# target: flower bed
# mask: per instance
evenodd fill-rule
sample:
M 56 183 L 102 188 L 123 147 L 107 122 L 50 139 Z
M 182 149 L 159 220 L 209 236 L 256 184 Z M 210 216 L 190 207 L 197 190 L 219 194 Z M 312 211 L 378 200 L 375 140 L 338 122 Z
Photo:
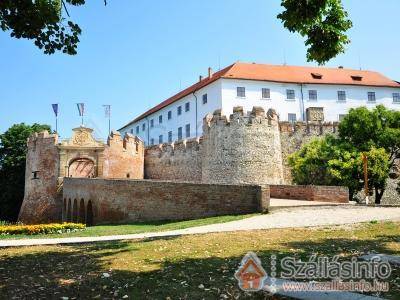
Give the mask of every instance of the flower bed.
M 52 224 L 26 225 L 21 224 L 9 225 L 0 225 L 0 235 L 15 235 L 19 234 L 30 235 L 42 234 L 61 233 L 83 230 L 87 227 L 83 224 L 75 223 L 54 223 Z

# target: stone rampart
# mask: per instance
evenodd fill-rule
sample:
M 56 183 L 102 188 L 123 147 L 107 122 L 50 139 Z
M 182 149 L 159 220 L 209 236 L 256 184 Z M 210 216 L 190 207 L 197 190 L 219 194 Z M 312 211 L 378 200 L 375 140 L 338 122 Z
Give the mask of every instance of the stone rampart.
M 295 152 L 300 149 L 302 145 L 310 141 L 311 139 L 316 138 L 323 137 L 329 134 L 336 135 L 338 132 L 338 123 L 334 123 L 298 122 L 294 123 L 286 122 L 280 122 L 279 126 L 283 167 L 283 183 L 288 184 L 292 183 L 291 169 L 288 163 L 288 159 L 289 155 Z
M 203 131 L 204 132 L 203 149 L 202 178 L 203 182 L 218 183 L 229 183 L 268 184 L 282 184 L 283 176 L 281 146 L 278 121 L 275 111 L 270 109 L 266 114 L 263 108 L 259 107 L 254 107 L 251 113 L 244 113 L 243 107 L 234 107 L 234 113 L 228 118 L 222 115 L 220 110 L 215 111 L 213 115 L 207 115 L 204 120 Z
M 157 179 L 168 180 L 201 182 L 202 170 L 202 157 L 201 153 L 202 143 L 202 139 L 191 139 L 177 142 L 170 144 L 162 144 L 149 147 L 145 149 L 145 158 L 144 162 L 145 174 L 145 179 Z

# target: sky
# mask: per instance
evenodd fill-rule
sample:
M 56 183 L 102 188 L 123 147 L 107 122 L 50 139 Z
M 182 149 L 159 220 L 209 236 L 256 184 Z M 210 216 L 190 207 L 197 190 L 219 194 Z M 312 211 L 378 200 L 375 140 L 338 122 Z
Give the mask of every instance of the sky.
M 276 17 L 282 10 L 279 0 L 110 0 L 105 7 L 102 0 L 88 0 L 85 6 L 68 8 L 72 19 L 83 29 L 77 55 L 69 56 L 64 54 L 46 55 L 33 45 L 33 41 L 12 39 L 7 32 L 0 32 L 0 134 L 16 123 L 41 123 L 56 126 L 51 104 L 60 103 L 59 128 L 61 138 L 71 137 L 71 129 L 80 125 L 81 120 L 75 103 L 84 102 L 86 106 L 85 125 L 94 128 L 97 138 L 105 139 L 108 133 L 108 124 L 102 105 L 110 103 L 112 116 L 111 125 L 112 129 L 119 129 L 138 115 L 198 80 L 199 75 L 206 75 L 208 66 L 217 70 L 238 61 L 275 64 L 304 65 L 316 65 L 306 61 L 306 49 L 303 38 L 287 31 Z M 342 66 L 349 68 L 379 71 L 392 79 L 400 81 L 400 61 L 399 57 L 400 41 L 398 37 L 398 13 L 400 9 L 400 0 L 343 0 L 345 8 L 353 22 L 353 27 L 349 32 L 351 42 L 344 53 L 325 65 L 332 67 Z

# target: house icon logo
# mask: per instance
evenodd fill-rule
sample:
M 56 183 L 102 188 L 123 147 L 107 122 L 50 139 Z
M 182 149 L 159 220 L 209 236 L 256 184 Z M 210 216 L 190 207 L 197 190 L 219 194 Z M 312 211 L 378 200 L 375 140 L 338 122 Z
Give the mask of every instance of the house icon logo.
M 236 272 L 234 276 L 238 280 L 239 286 L 242 290 L 247 291 L 259 291 L 263 288 L 267 275 L 266 271 L 263 268 L 260 260 L 254 252 L 248 252 L 244 257 L 241 262 L 241 264 Z

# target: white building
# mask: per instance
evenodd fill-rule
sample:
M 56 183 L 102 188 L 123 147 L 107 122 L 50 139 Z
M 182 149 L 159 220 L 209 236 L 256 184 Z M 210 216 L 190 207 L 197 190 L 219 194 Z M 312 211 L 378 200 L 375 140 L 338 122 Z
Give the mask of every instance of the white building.
M 311 107 L 323 108 L 324 116 L 324 121 L 338 121 L 352 108 L 363 106 L 372 108 L 381 103 L 391 109 L 400 109 L 400 83 L 389 79 L 378 72 L 345 69 L 306 67 L 274 65 L 236 63 L 214 74 L 210 68 L 208 77 L 202 78 L 195 84 L 164 101 L 141 115 L 120 129 L 121 134 L 131 133 L 140 137 L 149 145 L 175 141 L 181 139 L 198 137 L 202 135 L 202 120 L 205 115 L 217 109 L 221 109 L 223 114 L 227 115 L 231 114 L 234 106 L 243 106 L 245 110 L 252 110 L 253 106 L 260 106 L 267 110 L 273 107 L 277 112 L 281 121 L 306 121 L 306 108 Z

